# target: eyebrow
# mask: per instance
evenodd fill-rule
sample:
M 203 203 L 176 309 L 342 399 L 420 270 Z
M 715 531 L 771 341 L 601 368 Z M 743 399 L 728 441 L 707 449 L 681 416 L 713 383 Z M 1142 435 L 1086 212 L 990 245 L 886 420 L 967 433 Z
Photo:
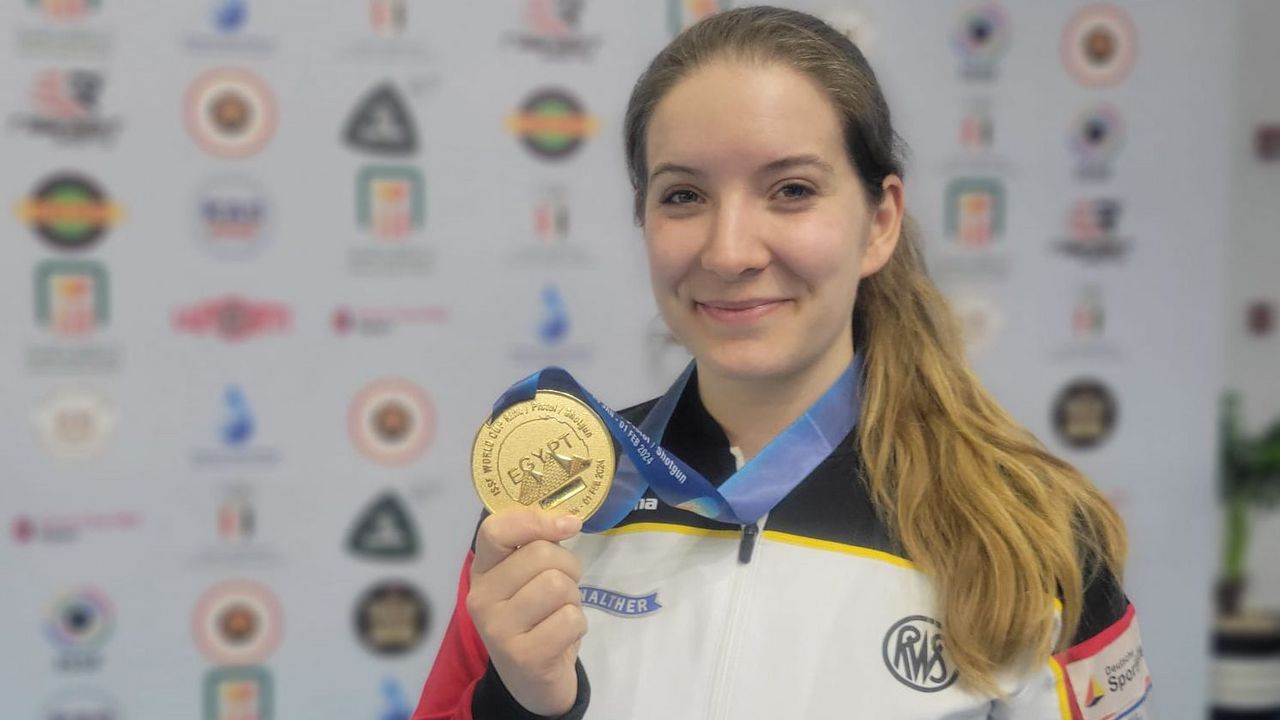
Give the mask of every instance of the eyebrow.
M 781 158 L 770 162 L 762 166 L 756 171 L 755 175 L 765 175 L 802 166 L 811 166 L 829 174 L 835 173 L 833 166 L 812 153 Z M 690 175 L 696 177 L 704 177 L 705 173 L 695 168 L 671 163 L 661 163 L 655 167 L 649 178 L 650 182 L 663 173 L 673 173 Z
M 763 166 L 757 172 L 758 176 L 802 166 L 811 166 L 829 174 L 834 172 L 833 166 L 816 155 L 812 154 L 785 157 L 774 161 Z

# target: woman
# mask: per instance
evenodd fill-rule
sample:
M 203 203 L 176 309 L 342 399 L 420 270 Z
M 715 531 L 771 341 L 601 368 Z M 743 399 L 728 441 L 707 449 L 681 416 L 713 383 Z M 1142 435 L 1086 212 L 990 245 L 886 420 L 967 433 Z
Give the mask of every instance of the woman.
M 657 56 L 633 90 L 626 116 L 626 151 L 657 304 L 673 333 L 694 355 L 697 367 L 665 397 L 622 413 L 638 424 L 667 407 L 656 431 L 664 447 L 720 487 L 758 456 L 847 384 L 845 404 L 857 424 L 820 456 L 760 480 L 790 488 L 775 505 L 735 527 L 668 505 L 651 492 L 612 531 L 582 535 L 577 519 L 508 511 L 484 519 L 464 567 L 455 612 L 414 718 L 848 718 L 1045 718 L 1140 717 L 1149 682 L 1131 607 L 1117 584 L 1126 553 L 1119 515 L 1078 471 L 1054 457 L 1000 408 L 968 369 L 949 309 L 924 273 L 912 225 L 904 219 L 904 184 L 886 102 L 864 57 L 845 37 L 815 18 L 794 11 L 756 7 L 717 14 L 682 34 Z

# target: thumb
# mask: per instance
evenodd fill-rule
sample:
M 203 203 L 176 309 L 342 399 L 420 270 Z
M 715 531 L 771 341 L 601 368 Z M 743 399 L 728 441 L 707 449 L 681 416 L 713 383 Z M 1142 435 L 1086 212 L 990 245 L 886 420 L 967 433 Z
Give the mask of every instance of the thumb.
M 523 508 L 499 512 L 485 519 L 477 532 L 473 572 L 483 573 L 495 566 L 519 548 L 537 540 L 544 540 L 557 543 L 572 537 L 581 530 L 581 520 L 571 515 L 554 516 L 537 510 Z

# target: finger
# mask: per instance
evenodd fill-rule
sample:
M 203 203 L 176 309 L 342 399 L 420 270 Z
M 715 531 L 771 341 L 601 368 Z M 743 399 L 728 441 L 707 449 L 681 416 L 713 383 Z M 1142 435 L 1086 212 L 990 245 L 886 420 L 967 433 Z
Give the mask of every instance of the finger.
M 550 542 L 559 542 L 575 535 L 581 528 L 581 521 L 573 516 L 555 516 L 531 509 L 516 509 L 493 514 L 483 521 L 477 533 L 474 559 L 472 569 L 473 573 L 485 573 L 510 555 L 518 548 L 535 540 L 546 540 Z
M 527 633 L 565 606 L 577 606 L 581 604 L 581 594 L 576 582 L 559 570 L 549 569 L 539 574 L 523 587 L 508 601 L 495 606 L 493 616 L 487 629 L 494 637 L 507 637 Z
M 472 587 L 483 600 L 492 603 L 507 601 L 543 571 L 553 569 L 569 577 L 575 584 L 581 580 L 582 574 L 581 563 L 570 551 L 554 543 L 542 540 L 536 540 L 517 550 L 489 571 L 472 578 Z
M 566 652 L 575 647 L 588 631 L 587 619 L 581 607 L 567 604 L 541 622 L 527 633 L 516 638 L 512 646 L 512 654 L 522 656 L 528 659 L 541 658 L 546 662 L 550 662 L 563 656 Z

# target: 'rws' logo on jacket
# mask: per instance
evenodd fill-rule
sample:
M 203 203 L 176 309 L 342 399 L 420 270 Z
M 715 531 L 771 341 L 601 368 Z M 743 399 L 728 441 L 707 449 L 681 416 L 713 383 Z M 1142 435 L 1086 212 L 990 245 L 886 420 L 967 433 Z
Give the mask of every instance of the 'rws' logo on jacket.
M 641 596 L 629 595 L 601 588 L 585 585 L 580 587 L 582 605 L 593 607 L 618 617 L 631 618 L 641 617 L 653 614 L 663 607 L 656 601 L 657 591 Z
M 900 620 L 889 629 L 883 642 L 883 657 L 887 668 L 896 679 L 908 687 L 923 692 L 937 692 L 952 686 L 959 674 L 948 665 L 943 652 L 943 639 L 940 622 L 922 615 L 913 615 Z

